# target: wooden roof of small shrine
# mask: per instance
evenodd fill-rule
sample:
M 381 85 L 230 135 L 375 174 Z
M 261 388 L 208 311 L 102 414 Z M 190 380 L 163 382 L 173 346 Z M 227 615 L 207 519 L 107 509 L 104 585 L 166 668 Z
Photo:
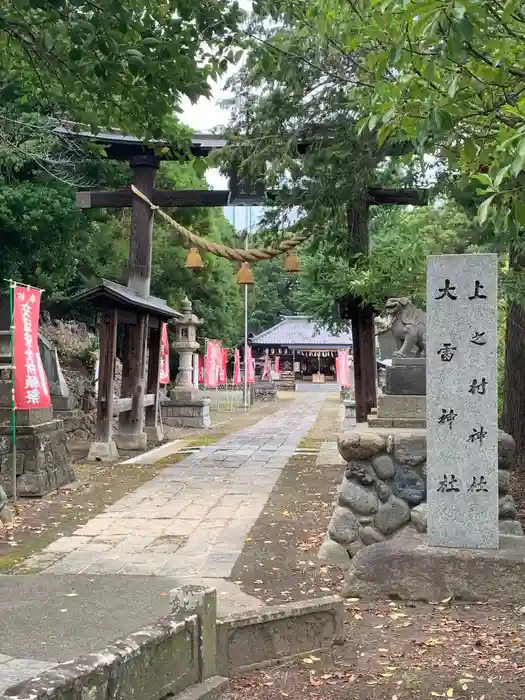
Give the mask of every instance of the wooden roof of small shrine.
M 101 284 L 77 294 L 70 299 L 74 303 L 89 303 L 100 308 L 115 308 L 145 313 L 165 319 L 182 317 L 180 313 L 168 306 L 166 300 L 154 296 L 142 297 L 134 290 L 128 287 L 109 280 L 102 279 Z

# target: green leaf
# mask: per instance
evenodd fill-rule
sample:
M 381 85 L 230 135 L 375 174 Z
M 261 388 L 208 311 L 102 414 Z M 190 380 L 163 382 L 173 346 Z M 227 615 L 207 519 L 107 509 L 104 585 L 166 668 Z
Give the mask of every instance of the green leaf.
M 448 94 L 450 98 L 453 98 L 457 92 L 459 80 L 459 75 L 456 75 L 451 82 L 448 89 Z
M 503 180 L 505 178 L 509 171 L 511 166 L 510 165 L 506 165 L 498 172 L 494 180 L 494 187 L 499 187 Z
M 478 215 L 479 221 L 481 225 L 486 222 L 488 217 L 489 211 L 492 205 L 492 203 L 496 195 L 492 195 L 484 200 L 480 206 L 478 210 Z
M 515 199 L 514 204 L 515 216 L 517 221 L 522 228 L 525 228 L 525 203 L 519 199 Z
M 523 167 L 525 163 L 525 153 L 522 155 L 520 155 L 513 161 L 511 169 L 512 174 L 516 177 L 520 174 L 523 169 Z

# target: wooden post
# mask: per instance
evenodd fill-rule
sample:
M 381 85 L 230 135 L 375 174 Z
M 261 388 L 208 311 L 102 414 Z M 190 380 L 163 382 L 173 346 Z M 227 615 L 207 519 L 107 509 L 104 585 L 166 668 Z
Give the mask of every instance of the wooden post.
M 142 297 L 146 297 L 150 294 L 151 274 L 152 250 L 153 212 L 143 200 L 135 196 L 132 203 L 131 235 L 128 268 L 128 286 L 133 289 Z M 159 158 L 152 156 L 135 156 L 130 163 L 134 171 L 133 184 L 149 198 L 152 198 L 154 189 L 156 173 L 159 166 Z
M 162 439 L 162 428 L 159 422 L 159 373 L 161 342 L 161 333 L 162 325 L 160 321 L 158 328 L 150 328 L 149 335 L 149 352 L 147 378 L 147 394 L 154 394 L 155 398 L 153 405 L 146 408 L 146 431 L 148 442 L 160 442 Z
M 355 401 L 356 409 L 356 423 L 366 422 L 372 408 L 377 405 L 376 375 L 375 339 L 374 322 L 374 312 L 371 306 L 362 307 L 358 305 L 352 317 L 352 332 L 354 348 Z
M 362 307 L 357 299 L 351 315 L 354 359 L 356 423 L 366 422 L 368 415 L 373 407 L 377 406 L 376 364 L 374 318 L 373 307 L 369 306 Z M 361 205 L 352 210 L 348 210 L 347 217 L 349 231 L 355 252 L 367 254 L 369 246 L 368 235 L 368 221 L 369 205 L 365 199 Z
M 114 309 L 102 314 L 100 329 L 100 349 L 97 412 L 96 439 L 90 446 L 88 459 L 109 460 L 119 458 L 112 435 L 114 380 L 114 373 L 116 354 L 116 348 L 118 317 L 118 311 Z
M 117 444 L 120 449 L 136 450 L 145 449 L 148 441 L 144 429 L 144 398 L 145 394 L 144 385 L 144 362 L 147 336 L 146 332 L 148 321 L 148 315 L 139 314 L 135 324 L 126 324 L 123 343 L 122 397 L 132 397 L 132 406 L 130 411 L 120 413 L 118 431 L 115 437 Z

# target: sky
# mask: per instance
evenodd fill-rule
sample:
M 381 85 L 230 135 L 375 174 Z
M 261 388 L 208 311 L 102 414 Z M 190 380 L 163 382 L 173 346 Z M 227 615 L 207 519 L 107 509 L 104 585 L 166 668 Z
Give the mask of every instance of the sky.
M 226 126 L 229 119 L 229 111 L 220 107 L 220 101 L 232 96 L 225 88 L 225 84 L 230 76 L 236 71 L 234 67 L 218 82 L 212 82 L 212 99 L 201 98 L 197 103 L 193 104 L 185 97 L 182 104 L 183 109 L 181 117 L 182 121 L 196 132 L 209 133 Z M 225 207 L 225 214 L 238 230 L 247 229 L 254 226 L 261 209 L 257 207 Z M 212 189 L 228 189 L 228 183 L 227 178 L 223 177 L 217 169 L 209 169 L 206 175 L 209 184 Z M 251 8 L 252 0 L 239 0 L 240 7 L 248 12 Z

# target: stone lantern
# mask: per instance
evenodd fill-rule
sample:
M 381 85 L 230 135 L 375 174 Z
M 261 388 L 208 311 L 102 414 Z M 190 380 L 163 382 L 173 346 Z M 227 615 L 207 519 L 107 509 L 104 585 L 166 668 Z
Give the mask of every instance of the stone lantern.
M 177 351 L 179 359 L 179 367 L 176 379 L 168 401 L 163 402 L 162 407 L 163 420 L 165 424 L 176 427 L 203 428 L 211 428 L 211 422 L 209 409 L 210 399 L 203 397 L 193 382 L 193 356 L 200 346 L 197 340 L 197 329 L 204 323 L 192 312 L 192 302 L 186 297 L 181 305 L 182 315 L 170 323 L 175 329 L 175 340 L 172 345 L 173 349 Z
M 193 397 L 198 390 L 193 383 L 193 356 L 195 352 L 199 350 L 200 345 L 197 341 L 197 329 L 204 323 L 192 312 L 192 302 L 186 297 L 181 305 L 182 316 L 172 321 L 172 324 L 175 328 L 175 340 L 172 345 L 173 349 L 177 352 L 179 359 L 179 366 L 177 375 L 175 381 L 175 385 L 171 393 L 171 397 L 177 399 L 189 397 Z

